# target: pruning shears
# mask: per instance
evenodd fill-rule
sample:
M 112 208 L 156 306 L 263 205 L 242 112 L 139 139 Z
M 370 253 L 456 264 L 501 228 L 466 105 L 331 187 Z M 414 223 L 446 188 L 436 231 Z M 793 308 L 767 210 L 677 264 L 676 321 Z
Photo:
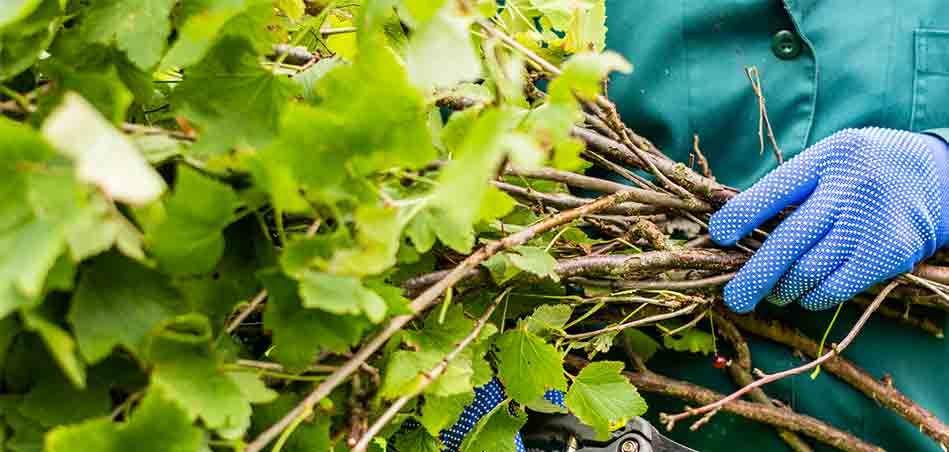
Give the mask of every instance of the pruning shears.
M 660 434 L 646 419 L 636 418 L 611 434 L 610 438 L 605 441 L 597 441 L 593 430 L 581 422 L 572 414 L 554 414 L 532 413 L 527 424 L 521 431 L 524 444 L 528 452 L 698 452 L 673 441 Z

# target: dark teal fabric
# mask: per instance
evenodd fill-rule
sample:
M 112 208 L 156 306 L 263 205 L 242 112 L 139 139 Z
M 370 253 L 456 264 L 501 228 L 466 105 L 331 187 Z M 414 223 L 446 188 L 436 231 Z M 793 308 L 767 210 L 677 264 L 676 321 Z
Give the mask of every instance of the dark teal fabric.
M 768 114 L 786 159 L 818 140 L 846 127 L 876 126 L 917 131 L 949 126 L 949 10 L 943 0 L 679 0 L 608 0 L 608 47 L 625 55 L 637 68 L 632 74 L 613 78 L 609 91 L 627 122 L 679 161 L 687 161 L 693 134 L 698 134 L 715 175 L 724 183 L 746 188 L 777 165 L 769 147 L 761 155 L 758 137 L 759 105 L 743 68 L 751 65 L 759 69 Z M 874 318 L 845 354 L 878 379 L 889 373 L 897 388 L 945 420 L 949 420 L 949 391 L 945 390 L 949 349 L 945 341 L 881 318 Z M 770 395 L 790 404 L 796 411 L 816 416 L 892 451 L 937 451 L 941 448 L 908 423 L 825 372 L 815 380 L 803 375 L 766 387 Z M 787 450 L 772 429 L 721 414 L 695 434 L 681 426 L 670 435 L 706 452 Z M 725 393 L 735 388 L 725 374 L 711 367 L 711 360 L 665 354 L 649 364 L 659 372 L 704 383 Z M 819 338 L 833 313 L 764 306 L 758 310 L 780 318 Z M 782 370 L 802 363 L 788 348 L 757 340 L 752 345 L 755 365 L 767 371 Z M 772 49 L 772 37 L 781 30 L 795 31 L 805 48 L 795 59 L 779 59 Z M 862 310 L 846 305 L 830 340 L 840 340 Z M 683 408 L 681 402 L 655 399 L 650 415 Z M 943 314 L 935 314 L 938 322 L 949 327 Z

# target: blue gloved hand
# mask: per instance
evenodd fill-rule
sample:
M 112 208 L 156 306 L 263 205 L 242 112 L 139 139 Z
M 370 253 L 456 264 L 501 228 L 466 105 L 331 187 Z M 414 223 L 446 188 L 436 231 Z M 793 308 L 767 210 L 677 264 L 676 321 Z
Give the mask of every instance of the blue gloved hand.
M 459 418 L 453 426 L 441 432 L 440 438 L 445 447 L 444 452 L 457 452 L 466 436 L 473 428 L 481 418 L 492 410 L 507 397 L 505 392 L 499 381 L 495 378 L 487 384 L 475 389 L 475 398 L 464 410 Z M 549 389 L 544 396 L 546 400 L 560 407 L 564 407 L 564 392 Z M 512 439 L 515 443 L 516 452 L 526 452 L 521 437 L 519 433 Z
M 907 271 L 946 243 L 949 230 L 949 149 L 943 141 L 932 136 L 882 128 L 845 129 L 817 143 L 778 168 L 729 202 L 711 218 L 709 228 L 712 238 L 721 245 L 733 245 L 742 237 L 784 208 L 794 204 L 801 206 L 777 227 L 763 245 L 724 289 L 725 303 L 733 310 L 740 313 L 751 311 L 761 299 L 770 294 L 769 300 L 781 305 L 796 301 L 810 310 L 826 309 L 848 299 L 878 282 Z

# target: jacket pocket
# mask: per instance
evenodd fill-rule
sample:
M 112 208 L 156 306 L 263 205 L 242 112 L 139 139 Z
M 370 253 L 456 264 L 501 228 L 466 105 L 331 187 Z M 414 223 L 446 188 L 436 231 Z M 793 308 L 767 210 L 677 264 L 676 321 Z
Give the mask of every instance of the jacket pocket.
M 943 127 L 949 127 L 949 29 L 917 28 L 915 32 L 915 72 L 912 116 L 910 126 L 912 130 L 919 131 Z

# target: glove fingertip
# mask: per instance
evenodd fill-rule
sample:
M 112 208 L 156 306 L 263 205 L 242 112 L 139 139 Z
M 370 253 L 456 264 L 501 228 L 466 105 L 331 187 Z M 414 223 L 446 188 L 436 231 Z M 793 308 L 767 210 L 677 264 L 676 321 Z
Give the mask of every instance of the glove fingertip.
M 753 312 L 759 300 L 760 299 L 750 295 L 748 291 L 742 286 L 740 281 L 733 281 L 725 286 L 723 293 L 725 305 L 732 311 L 738 314 L 744 314 Z
M 739 234 L 740 230 L 735 223 L 728 221 L 721 210 L 711 216 L 709 223 L 709 233 L 712 240 L 720 246 L 732 246 L 736 244 L 741 237 Z

